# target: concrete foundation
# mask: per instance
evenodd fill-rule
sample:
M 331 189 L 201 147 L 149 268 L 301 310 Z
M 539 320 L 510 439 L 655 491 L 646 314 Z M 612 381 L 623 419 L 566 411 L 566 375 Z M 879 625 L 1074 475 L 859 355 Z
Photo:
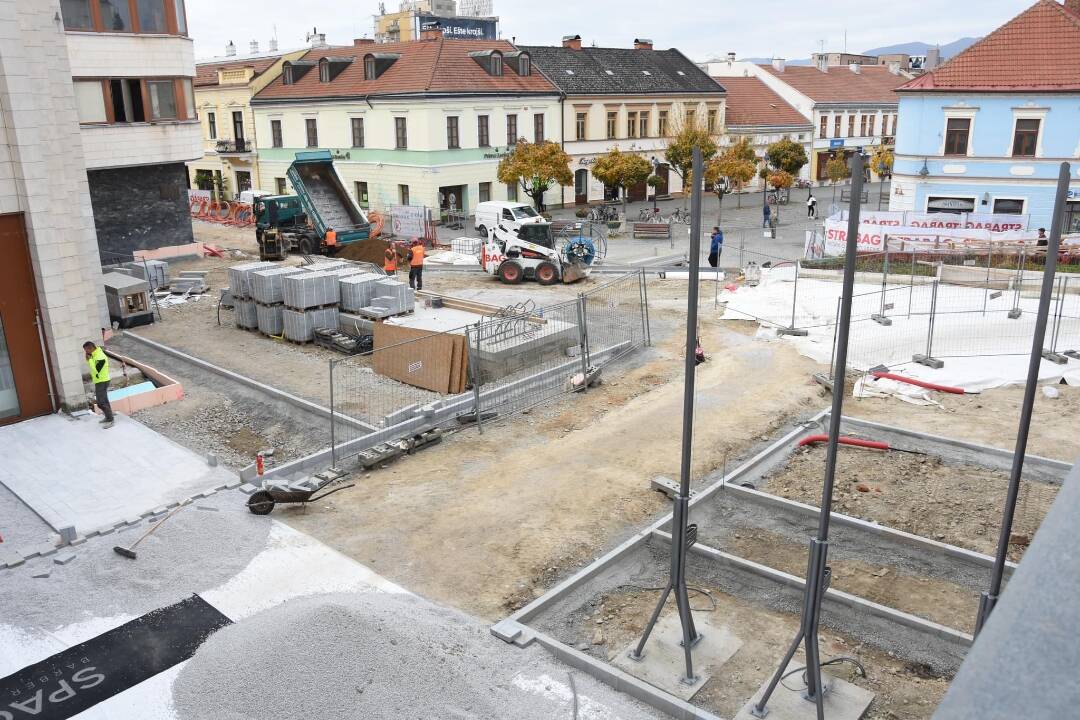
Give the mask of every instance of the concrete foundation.
M 858 720 L 864 716 L 874 698 L 875 694 L 846 681 L 831 676 L 823 672 L 822 676 L 827 690 L 823 697 L 823 707 L 825 715 L 830 720 Z M 767 717 L 773 720 L 817 720 L 816 703 L 804 698 L 802 692 L 792 691 L 779 684 L 766 705 Z M 767 680 L 745 707 L 735 716 L 735 720 L 760 720 L 760 716 L 752 713 L 752 709 L 762 696 L 768 684 Z M 804 661 L 794 660 L 784 672 L 792 671 L 804 666 Z M 800 678 L 800 674 L 796 672 L 789 680 Z M 802 685 L 801 680 L 790 684 L 796 686 Z

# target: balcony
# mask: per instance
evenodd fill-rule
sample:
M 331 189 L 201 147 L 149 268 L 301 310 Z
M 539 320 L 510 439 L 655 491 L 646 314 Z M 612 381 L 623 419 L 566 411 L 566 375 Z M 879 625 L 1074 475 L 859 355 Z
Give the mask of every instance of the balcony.
M 251 142 L 243 139 L 232 140 L 230 139 L 221 139 L 216 141 L 216 152 L 223 155 L 242 154 L 249 153 L 253 150 Z

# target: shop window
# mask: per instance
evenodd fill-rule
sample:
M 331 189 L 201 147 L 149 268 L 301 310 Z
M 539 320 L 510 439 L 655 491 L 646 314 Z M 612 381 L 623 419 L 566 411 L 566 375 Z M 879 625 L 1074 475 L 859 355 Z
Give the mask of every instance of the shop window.
M 1015 198 L 996 198 L 993 202 L 993 214 L 1012 214 L 1019 215 L 1023 214 L 1024 206 L 1024 200 Z
M 970 197 L 955 197 L 931 196 L 928 198 L 927 209 L 927 213 L 950 213 L 954 214 L 967 213 L 975 212 L 975 199 Z

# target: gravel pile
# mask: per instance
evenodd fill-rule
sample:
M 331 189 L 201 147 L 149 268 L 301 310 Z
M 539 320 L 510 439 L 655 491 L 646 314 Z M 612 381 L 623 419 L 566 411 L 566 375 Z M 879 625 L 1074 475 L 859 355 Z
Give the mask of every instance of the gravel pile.
M 575 671 L 572 691 L 567 671 L 538 646 L 521 650 L 492 637 L 486 627 L 455 611 L 442 608 L 414 596 L 370 593 L 329 595 L 292 601 L 219 631 L 206 642 L 180 673 L 173 687 L 173 705 L 180 720 L 236 720 L 275 717 L 312 720 L 454 718 L 513 718 L 517 720 L 546 720 L 575 717 L 575 696 L 581 717 L 636 719 L 662 716 Z

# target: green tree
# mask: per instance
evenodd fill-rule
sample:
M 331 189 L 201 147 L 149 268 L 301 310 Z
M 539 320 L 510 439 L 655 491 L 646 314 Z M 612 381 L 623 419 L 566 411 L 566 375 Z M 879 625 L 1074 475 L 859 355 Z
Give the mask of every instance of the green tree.
M 834 188 L 833 199 L 835 202 L 836 196 L 836 184 L 841 180 L 849 176 L 850 172 L 846 159 L 843 152 L 838 151 L 833 153 L 832 157 L 827 162 L 825 168 L 826 175 L 832 183 Z
M 718 199 L 718 224 L 722 223 L 722 202 L 724 194 L 740 192 L 756 173 L 756 157 L 751 144 L 748 138 L 742 138 L 706 163 L 705 168 L 705 179 L 712 184 Z M 741 195 L 739 195 L 739 207 L 741 207 Z
M 657 206 L 656 196 L 659 188 L 664 184 L 664 180 L 659 176 L 655 174 L 651 174 L 646 181 L 647 185 L 653 189 L 654 209 L 655 210 Z
M 652 172 L 652 167 L 649 161 L 637 154 L 622 152 L 618 148 L 614 148 L 605 155 L 599 158 L 594 165 L 592 171 L 594 177 L 606 185 L 619 188 L 623 206 L 623 213 L 625 218 L 626 212 L 627 192 L 629 188 L 646 181 Z
M 679 122 L 677 127 L 672 127 L 673 133 L 668 141 L 665 153 L 665 159 L 671 168 L 681 178 L 684 188 L 684 207 L 687 198 L 690 194 L 688 190 L 691 184 L 692 154 L 695 145 L 700 146 L 703 162 L 707 163 L 718 151 L 718 146 L 713 136 L 698 122 Z
M 878 145 L 875 149 L 870 162 L 871 167 L 879 177 L 891 177 L 894 161 L 894 153 L 892 149 L 885 145 Z
M 773 169 L 783 171 L 797 178 L 802 167 L 806 165 L 809 161 L 803 145 L 788 138 L 784 138 L 768 146 L 765 153 L 766 161 Z
M 521 138 L 507 156 L 500 161 L 497 171 L 497 179 L 504 184 L 516 184 L 533 199 L 535 206 L 539 212 L 544 193 L 554 184 L 565 186 L 574 182 L 569 167 L 571 159 L 559 144 L 549 141 L 533 144 Z

